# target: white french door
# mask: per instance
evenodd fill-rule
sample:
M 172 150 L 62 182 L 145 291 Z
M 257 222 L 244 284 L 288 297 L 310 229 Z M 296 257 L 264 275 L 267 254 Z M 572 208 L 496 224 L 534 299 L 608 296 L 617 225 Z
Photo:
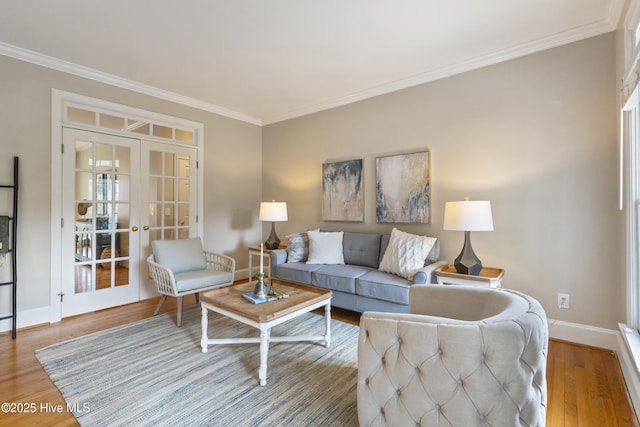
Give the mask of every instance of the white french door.
M 65 149 L 63 154 L 62 201 L 64 224 L 62 235 L 62 261 L 61 318 L 133 302 L 157 295 L 149 278 L 146 259 L 151 252 L 150 245 L 154 239 L 182 239 L 197 235 L 196 148 L 181 146 L 68 128 L 63 128 L 63 139 Z
M 149 277 L 148 268 L 145 260 L 151 253 L 151 243 L 155 240 L 168 240 L 185 239 L 197 235 L 197 203 L 196 166 L 197 152 L 196 148 L 147 141 L 143 141 L 141 157 L 142 161 L 141 168 L 145 173 L 141 187 L 141 199 L 143 203 L 140 219 L 143 231 L 140 237 L 141 252 L 144 265 L 142 279 L 144 285 L 141 291 L 143 298 L 154 295 L 154 286 Z
M 61 295 L 62 318 L 73 315 L 137 301 L 139 297 L 139 241 L 138 222 L 140 206 L 139 188 L 140 176 L 140 140 L 68 128 L 63 128 L 63 140 L 65 149 L 63 154 L 62 201 L 64 224 L 62 236 L 62 284 Z

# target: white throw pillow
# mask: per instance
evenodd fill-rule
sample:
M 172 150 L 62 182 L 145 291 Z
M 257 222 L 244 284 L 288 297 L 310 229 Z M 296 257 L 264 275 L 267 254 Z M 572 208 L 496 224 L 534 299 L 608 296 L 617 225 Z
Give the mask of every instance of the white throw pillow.
M 343 245 L 343 232 L 329 232 L 309 231 L 307 232 L 309 239 L 309 255 L 306 264 L 344 264 Z
M 394 228 L 391 233 L 390 240 L 379 267 L 380 271 L 396 274 L 409 280 L 412 280 L 415 273 L 424 266 L 426 258 L 435 243 L 437 239 L 432 237 L 415 235 L 398 230 Z

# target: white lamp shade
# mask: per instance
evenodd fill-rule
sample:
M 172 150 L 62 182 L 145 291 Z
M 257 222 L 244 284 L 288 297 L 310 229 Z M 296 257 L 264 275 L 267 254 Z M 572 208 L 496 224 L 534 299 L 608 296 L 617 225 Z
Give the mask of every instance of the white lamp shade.
M 491 206 L 489 201 L 474 201 L 466 200 L 464 201 L 446 202 L 445 207 L 444 220 L 443 229 L 457 231 L 492 231 L 493 229 Z
M 274 202 L 261 202 L 260 208 L 259 219 L 261 221 L 273 221 L 271 222 L 287 221 L 288 219 L 286 202 Z

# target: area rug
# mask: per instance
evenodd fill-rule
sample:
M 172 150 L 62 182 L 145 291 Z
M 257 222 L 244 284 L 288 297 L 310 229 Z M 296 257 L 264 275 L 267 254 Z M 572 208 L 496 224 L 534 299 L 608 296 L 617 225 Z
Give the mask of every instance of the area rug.
M 175 325 L 175 313 L 169 313 L 53 345 L 36 351 L 36 356 L 82 426 L 134 425 L 139 426 L 357 426 L 356 388 L 358 327 L 335 320 L 331 320 L 331 345 L 328 349 L 318 343 L 271 343 L 269 348 L 267 386 L 261 387 L 258 382 L 259 344 L 210 345 L 207 353 L 202 353 L 200 346 L 200 311 L 198 307 L 191 307 L 183 313 L 182 328 Z M 272 336 L 323 334 L 325 317 L 308 313 L 272 329 Z M 242 336 L 259 336 L 257 330 L 215 313 L 209 313 L 209 337 L 224 338 Z

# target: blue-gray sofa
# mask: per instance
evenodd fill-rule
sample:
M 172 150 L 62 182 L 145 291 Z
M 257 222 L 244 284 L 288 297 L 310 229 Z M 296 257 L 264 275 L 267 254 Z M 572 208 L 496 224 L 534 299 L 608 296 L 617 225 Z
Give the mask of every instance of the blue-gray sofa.
M 411 281 L 397 275 L 378 270 L 390 240 L 390 234 L 344 232 L 342 244 L 345 264 L 307 264 L 304 260 L 296 262 L 287 262 L 288 253 L 286 249 L 273 250 L 270 254 L 271 275 L 275 278 L 329 289 L 333 291 L 332 305 L 338 307 L 361 313 L 368 311 L 379 311 L 401 313 L 408 312 L 409 287 L 413 284 L 424 284 L 435 283 L 434 270 L 447 262 L 438 260 L 440 242 L 436 241 L 425 260 L 424 266 L 414 274 Z

